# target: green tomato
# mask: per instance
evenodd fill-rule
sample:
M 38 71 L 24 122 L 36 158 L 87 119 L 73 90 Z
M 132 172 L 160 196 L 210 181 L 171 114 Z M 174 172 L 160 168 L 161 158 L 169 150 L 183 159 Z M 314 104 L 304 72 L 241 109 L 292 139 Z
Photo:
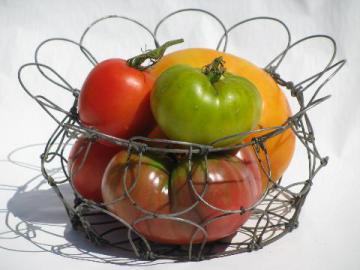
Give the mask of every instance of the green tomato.
M 219 139 L 228 136 L 251 130 L 255 127 L 260 118 L 262 105 L 262 99 L 256 87 L 247 79 L 226 72 L 215 78 L 206 74 L 201 70 L 185 65 L 175 65 L 162 73 L 155 83 L 151 96 L 151 106 L 154 116 L 163 132 L 171 139 L 176 140 L 202 144 L 210 144 Z M 215 146 L 225 146 L 240 143 L 243 137 L 238 136 L 236 137 L 218 142 Z

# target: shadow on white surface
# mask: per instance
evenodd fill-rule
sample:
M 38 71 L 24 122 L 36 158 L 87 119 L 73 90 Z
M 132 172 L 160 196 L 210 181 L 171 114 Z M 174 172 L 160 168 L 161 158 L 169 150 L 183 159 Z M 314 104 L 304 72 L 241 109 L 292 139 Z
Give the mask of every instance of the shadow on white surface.
M 36 189 L 28 190 L 30 191 L 21 192 L 21 186 L 19 188 L 12 198 L 8 201 L 7 205 L 8 211 L 18 218 L 25 222 L 58 224 L 62 224 L 66 223 L 68 218 L 65 211 L 55 193 L 50 189 L 41 189 L 43 190 Z M 38 175 L 34 180 L 40 180 L 39 183 L 40 186 L 46 185 L 46 181 L 40 179 L 43 177 Z M 68 185 L 65 186 L 67 192 L 71 193 L 71 187 Z M 32 179 L 26 184 L 29 184 Z
M 70 259 L 90 261 L 101 263 L 123 265 L 146 266 L 168 263 L 170 261 L 140 261 L 131 250 L 127 251 L 104 245 L 98 246 L 86 239 L 85 234 L 79 231 L 74 230 L 70 222 L 63 206 L 61 202 L 52 189 L 48 185 L 40 172 L 20 186 L 0 185 L 0 192 L 5 191 L 14 191 L 13 196 L 8 200 L 6 209 L 0 209 L 0 213 L 4 218 L 1 219 L 3 229 L 0 233 L 0 249 L 16 252 L 35 252 L 33 253 L 45 252 L 52 253 Z M 6 160 L 0 160 L 3 162 L 8 162 L 14 165 L 23 167 L 34 170 L 37 166 L 21 161 L 14 160 L 13 155 L 22 151 L 39 145 L 40 144 L 20 147 L 10 152 Z M 70 184 L 63 184 L 61 192 L 65 194 L 65 198 L 72 198 L 72 191 Z M 123 232 L 127 235 L 127 230 Z

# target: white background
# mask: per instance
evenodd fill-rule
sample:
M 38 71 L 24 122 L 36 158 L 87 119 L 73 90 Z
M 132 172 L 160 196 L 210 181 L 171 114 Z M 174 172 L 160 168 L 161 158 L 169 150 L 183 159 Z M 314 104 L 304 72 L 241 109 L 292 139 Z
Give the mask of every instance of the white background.
M 189 268 L 212 269 L 319 269 L 360 269 L 360 220 L 359 145 L 360 115 L 358 79 L 360 74 L 360 29 L 360 6 L 358 1 L 273 1 L 186 1 L 12 1 L 0 0 L 0 219 L 0 260 L 2 269 L 95 269 L 116 269 L 130 265 L 134 269 L 146 267 L 150 269 L 185 269 Z M 317 143 L 321 153 L 331 156 L 329 165 L 319 173 L 301 214 L 299 229 L 260 251 L 196 263 L 179 263 L 170 265 L 164 262 L 142 263 L 126 258 L 119 258 L 118 265 L 99 263 L 95 256 L 105 257 L 109 255 L 107 251 L 95 248 L 69 227 L 64 212 L 52 192 L 43 184 L 38 192 L 31 189 L 42 180 L 39 169 L 39 157 L 44 143 L 56 125 L 22 90 L 17 80 L 17 70 L 24 63 L 33 61 L 34 50 L 41 41 L 51 37 L 65 37 L 78 41 L 86 26 L 96 19 L 109 14 L 123 15 L 140 20 L 152 30 L 160 19 L 174 10 L 189 7 L 206 9 L 221 18 L 227 27 L 246 18 L 262 15 L 276 17 L 287 23 L 293 36 L 293 41 L 311 34 L 328 34 L 336 40 L 338 45 L 337 60 L 345 58 L 349 61 L 345 67 L 323 90 L 322 95 L 332 94 L 332 98 L 325 103 L 313 109 L 310 115 L 315 128 Z M 95 29 L 84 43 L 98 58 L 119 57 L 126 58 L 140 52 L 140 48 L 152 48 L 151 38 L 128 23 L 110 22 Z M 230 40 L 229 51 L 252 61 L 262 66 L 280 51 L 285 44 L 283 32 L 273 24 L 260 24 L 234 33 Z M 184 36 L 186 43 L 178 47 L 200 46 L 214 48 L 222 29 L 206 16 L 188 13 L 173 20 L 158 33 L 160 41 Z M 52 66 L 76 87 L 80 87 L 90 67 L 76 48 L 58 43 L 47 46 L 40 56 L 40 61 Z M 297 81 L 320 70 L 328 58 L 331 51 L 328 42 L 314 42 L 300 48 L 290 54 L 280 71 L 287 79 Z M 24 74 L 27 85 L 69 109 L 70 102 L 65 92 L 47 83 L 33 70 Z M 299 158 L 302 154 L 299 143 L 297 154 L 288 172 L 288 177 L 296 177 L 306 170 Z M 27 192 L 20 192 L 18 188 L 34 179 Z

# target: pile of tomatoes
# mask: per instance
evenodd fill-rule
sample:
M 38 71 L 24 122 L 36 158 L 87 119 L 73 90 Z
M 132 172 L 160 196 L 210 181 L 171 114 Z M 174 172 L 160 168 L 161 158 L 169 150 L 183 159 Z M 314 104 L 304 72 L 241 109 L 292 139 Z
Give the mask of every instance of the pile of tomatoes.
M 218 147 L 231 146 L 251 141 L 254 137 L 264 135 L 265 131 L 246 136 L 230 136 L 239 133 L 282 125 L 292 115 L 286 98 L 270 75 L 250 62 L 236 56 L 214 50 L 199 48 L 180 50 L 163 56 L 164 46 L 128 60 L 110 59 L 97 64 L 89 74 L 81 89 L 78 105 L 78 113 L 81 124 L 117 138 L 128 139 L 135 136 L 174 140 Z M 71 151 L 68 164 L 73 186 L 83 198 L 101 203 L 148 240 L 169 244 L 199 243 L 203 241 L 213 241 L 233 235 L 240 226 L 246 222 L 250 215 L 249 211 L 242 211 L 258 201 L 262 195 L 268 182 L 268 177 L 260 167 L 258 159 L 266 159 L 262 151 L 257 158 L 251 147 L 240 147 L 235 151 L 220 151 L 206 155 L 193 156 L 190 163 L 187 155 L 162 154 L 146 152 L 141 154 L 135 152 L 129 155 L 129 150 L 102 140 L 96 141 L 80 137 L 75 143 Z M 273 180 L 277 181 L 281 177 L 291 161 L 295 145 L 295 135 L 288 129 L 265 141 Z M 146 58 L 157 61 L 147 67 L 142 65 Z

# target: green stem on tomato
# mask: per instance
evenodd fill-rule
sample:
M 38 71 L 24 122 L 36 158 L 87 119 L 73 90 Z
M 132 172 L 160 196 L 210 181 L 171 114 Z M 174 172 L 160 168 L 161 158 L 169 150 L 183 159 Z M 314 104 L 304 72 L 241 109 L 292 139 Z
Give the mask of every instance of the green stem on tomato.
M 214 83 L 218 81 L 224 73 L 225 73 L 226 69 L 224 65 L 225 61 L 224 61 L 222 56 L 215 58 L 212 63 L 209 64 L 204 66 L 202 69 L 203 74 L 204 74 L 207 76 L 211 83 Z
M 144 70 L 155 64 L 164 54 L 167 48 L 174 45 L 181 43 L 185 40 L 182 39 L 175 39 L 177 40 L 173 40 L 165 42 L 164 44 L 157 48 L 153 50 L 150 50 L 129 59 L 127 61 L 128 66 L 132 67 L 139 70 Z M 142 66 L 142 65 L 146 60 L 150 60 L 152 63 L 146 66 Z

